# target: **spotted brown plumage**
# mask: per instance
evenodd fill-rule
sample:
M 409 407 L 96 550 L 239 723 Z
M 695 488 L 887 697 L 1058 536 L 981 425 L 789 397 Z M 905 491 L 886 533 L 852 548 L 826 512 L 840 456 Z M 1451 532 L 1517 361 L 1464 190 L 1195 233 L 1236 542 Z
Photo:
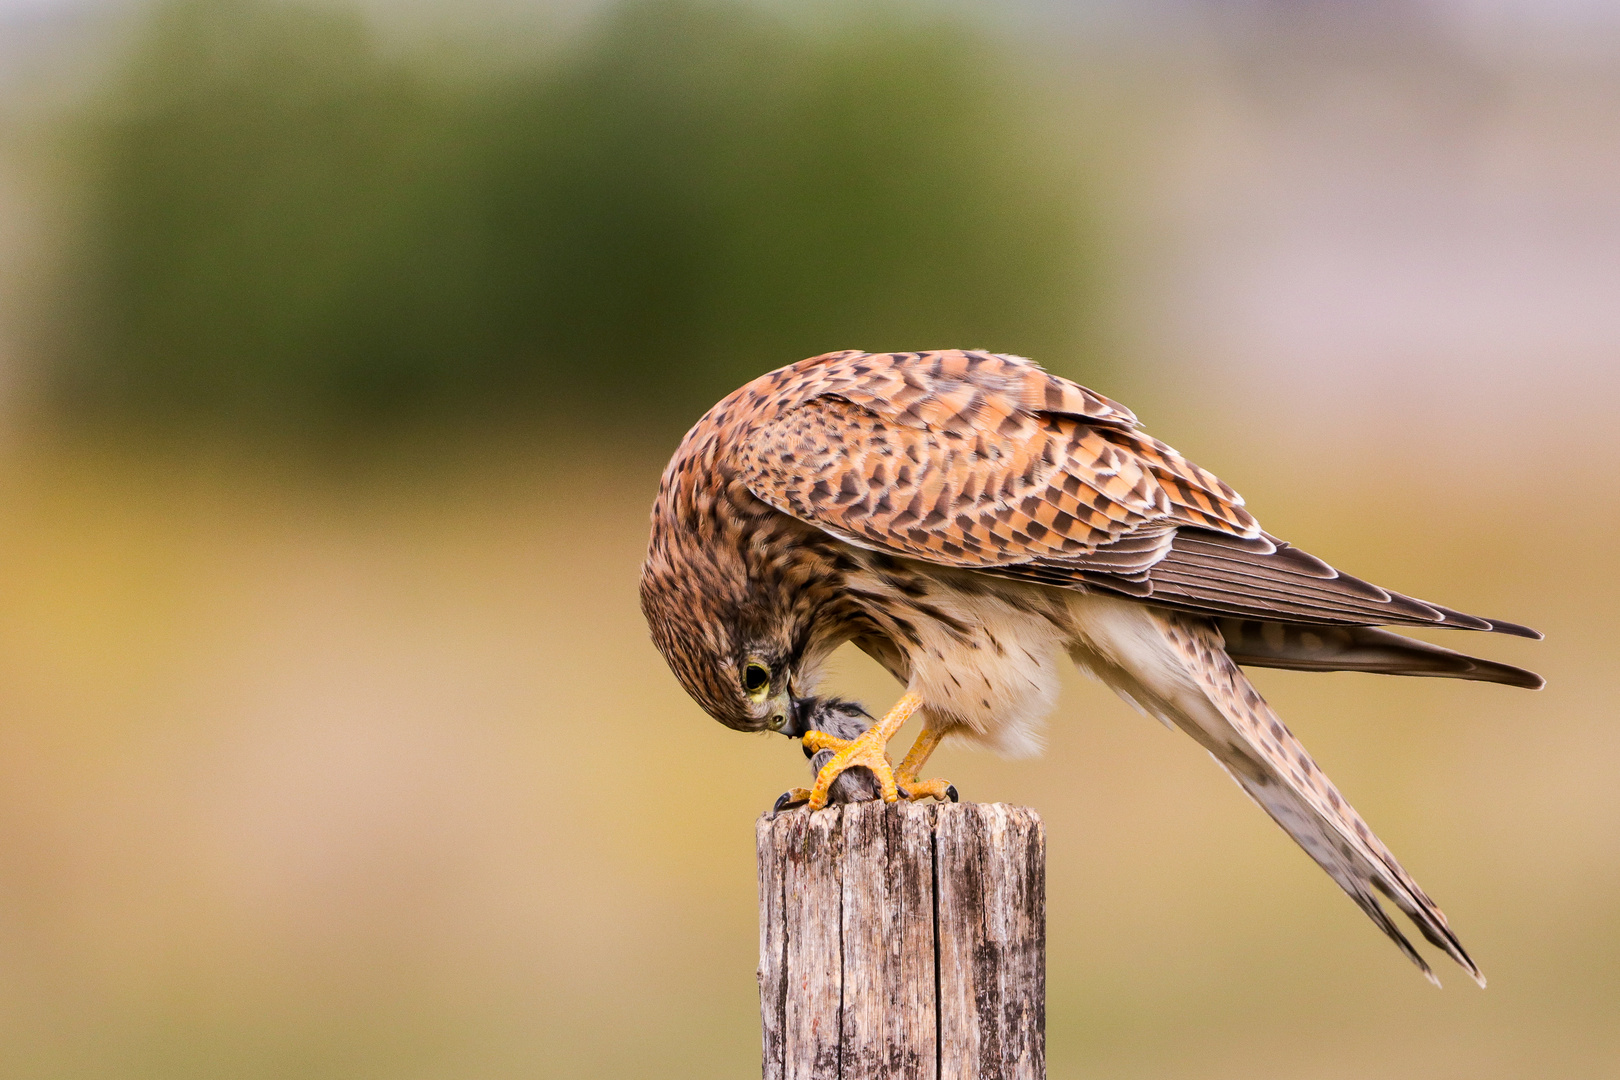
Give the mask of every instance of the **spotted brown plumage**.
M 848 768 L 867 767 L 883 798 L 945 796 L 949 785 L 917 776 L 932 749 L 948 734 L 1015 754 L 1038 749 L 1037 725 L 1054 703 L 1058 668 L 1066 658 L 1106 683 L 1136 707 L 1192 734 L 1425 972 L 1429 969 L 1375 899 L 1379 892 L 1412 918 L 1425 937 L 1479 977 L 1446 921 L 1260 698 L 1238 665 L 1466 678 L 1537 688 L 1538 675 L 1376 629 L 1385 625 L 1451 627 L 1539 637 L 1535 631 L 1418 600 L 1352 577 L 1264 532 L 1231 487 L 1144 432 L 1129 409 L 1015 356 L 943 350 L 920 353 L 831 353 L 769 372 L 720 401 L 687 434 L 660 483 L 640 595 L 654 640 L 687 690 L 711 715 L 735 729 L 795 731 L 818 711 L 814 690 L 821 664 L 838 645 L 853 640 L 907 687 L 897 707 L 858 737 L 812 730 L 805 747 L 833 755 L 807 794 L 812 809 L 825 805 L 832 782 Z M 923 717 L 923 735 L 896 770 L 884 746 L 913 711 Z

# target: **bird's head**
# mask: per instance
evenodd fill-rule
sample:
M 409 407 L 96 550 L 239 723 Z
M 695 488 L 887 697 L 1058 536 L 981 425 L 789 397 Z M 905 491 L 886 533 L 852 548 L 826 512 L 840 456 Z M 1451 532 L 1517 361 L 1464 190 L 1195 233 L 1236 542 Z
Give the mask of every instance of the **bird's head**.
M 674 577 L 649 564 L 641 580 L 641 604 L 654 642 L 689 695 L 720 723 L 740 731 L 783 731 L 795 728 L 797 712 L 813 700 L 800 697 L 816 678 L 806 667 L 805 635 L 791 611 L 712 594 L 699 596 L 678 587 Z

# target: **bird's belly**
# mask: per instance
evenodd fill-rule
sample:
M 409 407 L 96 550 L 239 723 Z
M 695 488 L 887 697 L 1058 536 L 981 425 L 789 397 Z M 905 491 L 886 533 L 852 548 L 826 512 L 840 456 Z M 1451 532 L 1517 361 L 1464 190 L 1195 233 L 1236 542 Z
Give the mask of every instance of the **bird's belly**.
M 1043 721 L 1055 705 L 1071 632 L 1066 624 L 1067 607 L 1042 592 L 1009 584 L 1007 589 L 931 593 L 908 622 L 917 641 L 904 643 L 910 660 L 909 689 L 920 694 L 934 721 L 962 736 L 1012 758 L 1040 753 Z

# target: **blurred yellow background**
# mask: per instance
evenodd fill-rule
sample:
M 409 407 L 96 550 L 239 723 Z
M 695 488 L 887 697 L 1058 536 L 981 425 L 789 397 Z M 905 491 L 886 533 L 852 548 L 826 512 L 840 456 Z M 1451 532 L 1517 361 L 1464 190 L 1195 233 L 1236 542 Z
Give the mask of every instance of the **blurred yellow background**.
M 0 0 L 0 1077 L 72 1079 L 746 1077 L 758 1068 L 753 817 L 808 774 L 796 743 L 725 731 L 685 698 L 646 638 L 634 591 L 656 477 L 680 433 L 710 402 L 753 374 L 829 348 L 983 347 L 1029 355 L 1133 406 L 1151 430 L 1239 488 L 1268 529 L 1352 572 L 1425 598 L 1538 626 L 1548 639 L 1435 637 L 1546 674 L 1543 693 L 1447 681 L 1259 671 L 1256 681 L 1449 917 L 1492 983 L 1481 993 L 1454 971 L 1435 992 L 1200 751 L 1074 677 L 1037 762 L 1006 762 L 947 746 L 937 762 L 968 799 L 1034 805 L 1050 830 L 1049 1060 L 1052 1078 L 1604 1078 L 1620 1075 L 1620 738 L 1615 669 L 1620 445 L 1620 13 L 1601 5 L 1523 2 L 926 4 L 562 3 Z M 877 708 L 896 688 L 853 654 L 832 681 Z

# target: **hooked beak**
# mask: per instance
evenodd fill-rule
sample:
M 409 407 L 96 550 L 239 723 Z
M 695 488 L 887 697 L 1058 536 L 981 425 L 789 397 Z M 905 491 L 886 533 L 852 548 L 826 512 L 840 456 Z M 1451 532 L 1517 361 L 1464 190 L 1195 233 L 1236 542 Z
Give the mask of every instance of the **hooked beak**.
M 766 726 L 767 730 L 783 732 L 789 734 L 795 719 L 794 700 L 789 691 L 785 690 L 770 700 L 770 709 L 767 715 Z
M 814 697 L 797 697 L 785 691 L 772 700 L 767 723 L 768 730 L 776 731 L 791 738 L 800 738 L 813 728 L 812 720 L 819 700 Z

